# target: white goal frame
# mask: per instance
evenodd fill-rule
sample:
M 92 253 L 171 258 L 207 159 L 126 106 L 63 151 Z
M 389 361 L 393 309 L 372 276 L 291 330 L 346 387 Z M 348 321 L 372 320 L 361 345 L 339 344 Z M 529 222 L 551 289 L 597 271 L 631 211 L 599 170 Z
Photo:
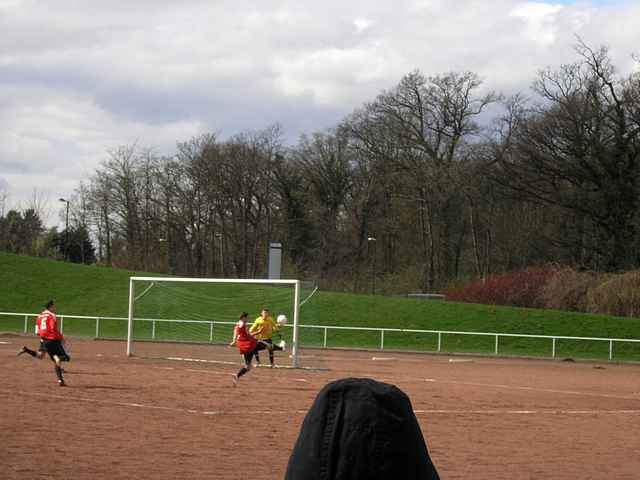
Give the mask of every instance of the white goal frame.
M 135 277 L 130 277 L 129 290 L 128 318 L 127 335 L 127 356 L 132 357 L 133 327 L 134 293 L 134 282 L 138 281 L 153 282 L 182 283 L 208 283 L 243 284 L 292 285 L 294 289 L 293 328 L 291 351 L 292 367 L 298 368 L 298 357 L 297 353 L 298 345 L 298 328 L 300 304 L 300 280 L 278 280 L 256 279 L 204 278 L 174 277 Z

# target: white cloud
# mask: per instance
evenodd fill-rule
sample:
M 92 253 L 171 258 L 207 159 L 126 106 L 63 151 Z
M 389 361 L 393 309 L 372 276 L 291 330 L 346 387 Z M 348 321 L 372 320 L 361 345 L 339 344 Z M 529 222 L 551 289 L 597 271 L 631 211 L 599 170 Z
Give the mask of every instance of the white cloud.
M 366 18 L 361 17 L 357 17 L 353 22 L 353 24 L 357 32 L 360 33 L 372 26 L 374 22 Z
M 0 28 L 4 34 L 0 47 L 0 176 L 7 181 L 15 201 L 30 197 L 35 176 L 46 172 L 53 189 L 67 191 L 52 193 L 52 198 L 68 193 L 104 159 L 107 148 L 136 141 L 170 153 L 176 143 L 201 132 L 214 131 L 228 134 L 281 121 L 290 140 L 300 133 L 331 126 L 357 106 L 396 84 L 402 75 L 418 67 L 429 76 L 453 70 L 472 70 L 483 76 L 486 88 L 526 91 L 539 68 L 576 60 L 572 47 L 578 35 L 591 45 L 609 44 L 614 62 L 624 74 L 635 66 L 630 56 L 637 48 L 637 26 L 640 21 L 640 4 L 630 1 L 605 6 L 589 2 L 497 0 L 492 2 L 431 0 L 399 0 L 395 2 L 348 1 L 252 0 L 238 3 L 230 0 L 177 2 L 166 0 L 91 2 L 56 0 L 56 8 L 44 8 L 41 0 L 0 0 Z
M 553 43 L 556 37 L 556 15 L 563 9 L 563 5 L 558 5 L 534 2 L 529 2 L 519 5 L 510 12 L 510 16 L 521 19 L 525 23 L 524 34 L 532 41 L 547 46 Z

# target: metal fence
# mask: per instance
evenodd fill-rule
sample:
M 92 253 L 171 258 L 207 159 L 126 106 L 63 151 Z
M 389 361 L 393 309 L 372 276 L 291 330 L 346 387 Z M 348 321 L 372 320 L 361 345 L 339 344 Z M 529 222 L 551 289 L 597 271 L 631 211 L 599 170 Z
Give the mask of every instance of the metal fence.
M 608 360 L 614 360 L 614 344 L 631 344 L 639 347 L 638 357 L 640 357 L 640 339 L 560 336 L 556 335 L 540 335 L 486 332 L 474 332 L 435 330 L 361 327 L 309 325 L 299 325 L 300 332 L 318 332 L 321 340 L 314 342 L 305 342 L 301 333 L 300 347 L 309 346 L 326 348 L 343 347 L 360 348 L 364 347 L 356 341 L 329 342 L 329 334 L 344 332 L 353 333 L 372 333 L 379 339 L 374 347 L 385 351 L 385 335 L 394 334 L 425 334 L 435 336 L 436 340 L 435 348 L 416 348 L 423 351 L 448 352 L 452 353 L 452 350 L 445 350 L 443 339 L 447 336 L 463 336 L 488 337 L 492 341 L 493 349 L 491 353 L 497 356 L 502 355 L 501 346 L 505 339 L 536 339 L 551 343 L 551 358 L 557 358 L 557 343 L 561 340 L 581 342 L 608 342 Z M 82 329 L 81 336 L 88 336 L 94 338 L 126 338 L 126 323 L 128 319 L 124 317 L 57 315 L 60 331 L 64 332 L 64 319 L 76 319 L 95 323 L 92 327 Z M 227 321 L 136 318 L 135 322 L 143 322 L 150 325 L 149 340 L 158 340 L 156 332 L 158 325 L 167 324 L 196 324 L 200 326 L 208 326 L 208 339 L 202 341 L 214 342 L 214 326 L 219 325 L 230 326 L 236 323 Z M 37 314 L 6 312 L 0 312 L 0 332 L 3 328 L 2 317 L 14 317 L 13 326 L 7 331 L 28 333 L 33 325 L 33 319 Z M 108 321 L 123 322 L 121 335 L 112 329 L 111 334 L 101 335 L 101 325 Z M 456 353 L 465 353 L 463 350 Z

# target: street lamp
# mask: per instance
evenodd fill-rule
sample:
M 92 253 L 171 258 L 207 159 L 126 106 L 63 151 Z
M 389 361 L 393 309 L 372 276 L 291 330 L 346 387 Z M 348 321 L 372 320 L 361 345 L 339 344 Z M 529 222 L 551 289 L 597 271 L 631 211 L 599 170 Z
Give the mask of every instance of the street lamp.
M 375 291 L 376 269 L 376 238 L 371 236 L 370 235 L 367 239 L 368 243 L 368 248 L 371 242 L 373 242 L 373 251 L 372 272 L 372 295 L 375 295 Z
M 220 240 L 220 245 L 219 249 L 220 253 L 220 271 L 221 277 L 224 277 L 224 267 L 223 246 L 223 235 L 220 233 L 216 233 L 214 236 Z
M 68 260 L 69 244 L 69 201 L 63 198 L 59 198 L 59 201 L 62 202 L 66 203 L 66 212 L 65 233 L 65 260 Z

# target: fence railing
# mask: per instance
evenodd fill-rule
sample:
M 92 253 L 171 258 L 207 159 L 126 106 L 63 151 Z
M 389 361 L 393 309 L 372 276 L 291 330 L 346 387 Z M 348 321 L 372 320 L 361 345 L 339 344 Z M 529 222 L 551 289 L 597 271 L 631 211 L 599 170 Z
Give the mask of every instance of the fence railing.
M 608 342 L 608 360 L 614 360 L 614 344 L 619 343 L 640 345 L 640 339 L 591 337 L 585 337 L 487 332 L 474 332 L 441 330 L 407 329 L 379 327 L 359 327 L 312 325 L 299 325 L 300 331 L 309 330 L 320 330 L 322 337 L 321 348 L 331 348 L 338 345 L 330 345 L 328 339 L 330 332 L 373 332 L 380 336 L 376 348 L 385 350 L 385 334 L 393 333 L 408 334 L 428 334 L 437 336 L 437 345 L 435 350 L 421 348 L 419 350 L 444 352 L 443 343 L 443 336 L 472 336 L 493 338 L 493 354 L 497 356 L 501 355 L 501 339 L 513 338 L 545 340 L 551 342 L 551 358 L 557 358 L 557 341 L 562 340 L 589 342 Z M 57 315 L 60 330 L 64 333 L 64 319 L 76 319 L 95 322 L 95 327 L 91 331 L 93 338 L 126 338 L 126 323 L 128 318 L 122 317 L 65 315 Z M 157 340 L 157 324 L 195 324 L 208 326 L 208 342 L 214 343 L 214 325 L 234 326 L 235 322 L 223 321 L 143 318 L 135 318 L 136 322 L 151 323 L 150 340 Z M 26 334 L 30 329 L 29 324 L 33 325 L 33 320 L 38 314 L 8 312 L 0 312 L 0 331 L 3 331 L 2 316 L 19 318 L 22 332 Z M 101 324 L 105 321 L 123 322 L 122 333 L 113 335 L 101 335 Z M 356 344 L 345 345 L 356 348 L 363 346 Z M 80 335 L 87 336 L 87 328 Z M 344 342 L 340 342 L 341 347 L 345 346 Z M 303 339 L 301 347 L 306 345 Z M 315 344 L 305 346 L 320 346 Z M 11 331 L 19 330 L 14 327 Z M 291 328 L 289 324 L 285 327 Z

